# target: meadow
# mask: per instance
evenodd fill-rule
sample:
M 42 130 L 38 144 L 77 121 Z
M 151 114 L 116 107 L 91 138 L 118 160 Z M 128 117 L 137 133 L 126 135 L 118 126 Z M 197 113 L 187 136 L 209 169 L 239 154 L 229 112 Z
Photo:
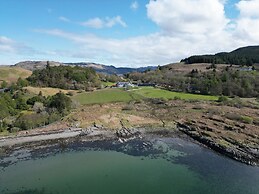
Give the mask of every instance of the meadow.
M 75 100 L 79 102 L 84 105 L 85 104 L 99 104 L 115 102 L 128 102 L 134 100 L 138 100 L 144 98 L 140 95 L 136 94 L 132 92 L 126 91 L 122 89 L 114 88 L 110 89 L 105 89 L 92 92 L 84 92 L 76 95 L 72 97 Z
M 202 95 L 196 94 L 192 94 L 176 92 L 169 91 L 157 88 L 149 87 L 142 87 L 137 90 L 133 90 L 132 92 L 136 94 L 140 95 L 146 98 L 164 98 L 169 100 L 170 99 L 176 99 L 174 98 L 185 100 L 207 100 L 214 101 L 218 99 L 218 97 L 216 96 Z
M 87 104 L 100 104 L 114 102 L 128 102 L 134 100 L 138 100 L 146 98 L 161 98 L 169 100 L 169 99 L 173 99 L 192 100 L 206 100 L 213 101 L 218 100 L 218 96 L 210 96 L 194 94 L 181 93 L 177 92 L 173 92 L 157 88 L 149 87 L 142 87 L 140 88 L 127 91 L 123 89 L 120 89 L 116 88 L 100 90 L 92 92 L 84 92 L 71 97 L 75 100 L 84 105 Z

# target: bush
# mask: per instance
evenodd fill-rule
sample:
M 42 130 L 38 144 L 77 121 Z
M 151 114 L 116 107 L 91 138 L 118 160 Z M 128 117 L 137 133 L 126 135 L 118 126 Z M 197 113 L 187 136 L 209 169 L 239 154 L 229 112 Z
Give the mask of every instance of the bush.
M 63 93 L 60 92 L 55 95 L 51 97 L 50 98 L 48 101 L 49 106 L 47 107 L 52 108 L 56 108 L 59 112 L 59 113 L 63 114 L 70 110 L 71 108 L 72 102 L 70 98 L 68 97 Z
M 134 106 L 131 104 L 127 104 L 129 105 L 125 105 L 122 109 L 124 111 L 129 111 L 134 109 Z
M 228 117 L 228 119 L 237 121 L 249 124 L 252 124 L 253 122 L 253 118 L 252 118 L 248 116 L 244 116 L 234 113 L 228 113 L 224 116 L 226 116 L 227 119 Z
M 241 116 L 242 120 L 242 122 L 249 124 L 252 124 L 253 122 L 253 118 L 252 118 L 248 116 Z
M 241 121 L 242 119 L 242 118 L 239 114 L 233 113 L 228 113 L 224 116 L 227 118 L 231 120 Z
M 21 115 L 16 121 L 14 125 L 22 130 L 27 130 L 46 125 L 48 122 L 48 114 L 40 114 L 32 113 L 34 114 L 29 114 Z
M 45 104 L 46 102 L 46 98 L 44 96 L 40 95 L 36 96 L 35 96 L 31 98 L 30 97 L 27 101 L 27 104 L 32 105 L 36 104 L 35 103 L 35 102 L 39 102 Z
M 174 100 L 181 100 L 181 97 L 177 96 L 176 97 L 175 95 Z
M 69 96 L 73 96 L 75 94 L 71 91 L 70 91 L 66 94 Z
M 218 102 L 227 102 L 228 100 L 229 99 L 225 96 L 221 96 L 218 98 Z

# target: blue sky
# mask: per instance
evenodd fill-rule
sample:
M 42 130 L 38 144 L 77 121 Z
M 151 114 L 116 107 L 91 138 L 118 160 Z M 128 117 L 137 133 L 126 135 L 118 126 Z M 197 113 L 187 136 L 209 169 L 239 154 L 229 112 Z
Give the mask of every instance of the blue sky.
M 240 46 L 255 45 L 259 43 L 258 27 L 259 21 L 259 0 L 242 1 L 237 0 L 137 0 L 24 0 L 1 0 L 0 5 L 0 64 L 13 64 L 20 61 L 29 60 L 49 60 L 65 62 L 77 62 L 81 61 L 101 63 L 118 66 L 129 66 L 133 67 L 149 65 L 161 65 L 172 62 L 176 62 L 183 58 L 193 54 L 213 53 L 223 51 L 229 51 Z

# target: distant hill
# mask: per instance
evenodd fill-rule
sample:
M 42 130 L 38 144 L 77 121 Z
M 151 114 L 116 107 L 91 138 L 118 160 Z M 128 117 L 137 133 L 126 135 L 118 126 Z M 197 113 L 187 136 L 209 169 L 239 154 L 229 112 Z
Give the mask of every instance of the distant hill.
M 22 79 L 29 77 L 32 73 L 31 71 L 18 67 L 2 66 L 0 66 L 0 84 L 2 81 L 6 81 L 8 83 L 16 82 L 17 81 L 19 77 L 24 78 Z
M 109 66 L 101 64 L 91 63 L 82 62 L 78 63 L 63 63 L 51 61 L 49 61 L 50 66 L 58 66 L 62 65 L 69 66 L 91 67 L 97 72 L 101 73 L 110 74 L 125 74 L 133 72 L 143 72 L 147 70 L 153 70 L 157 68 L 158 67 L 153 66 L 136 68 L 118 67 L 118 68 L 114 66 Z M 20 62 L 14 65 L 17 67 L 20 67 L 25 69 L 33 71 L 39 69 L 43 69 L 46 67 L 47 63 L 47 61 L 23 61 L 25 62 Z
M 239 48 L 231 52 L 224 52 L 218 53 L 214 55 L 200 55 L 192 56 L 182 60 L 180 61 L 187 64 L 200 63 L 206 63 L 225 64 L 243 65 L 247 65 L 250 66 L 255 64 L 259 64 L 259 46 L 247 46 L 249 47 L 245 47 Z
M 22 61 L 24 62 L 20 62 L 14 65 L 16 67 L 20 67 L 24 69 L 30 70 L 31 71 L 38 70 L 46 68 L 47 64 L 47 61 Z M 49 61 L 49 65 L 52 66 L 58 66 L 62 65 L 62 63 L 51 61 Z

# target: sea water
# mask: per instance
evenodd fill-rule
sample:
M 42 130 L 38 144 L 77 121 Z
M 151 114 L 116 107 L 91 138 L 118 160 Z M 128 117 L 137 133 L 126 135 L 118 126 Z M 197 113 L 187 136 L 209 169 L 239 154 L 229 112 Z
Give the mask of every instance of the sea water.
M 65 146 L 57 146 L 50 149 L 39 149 L 35 151 L 17 150 L 8 156 L 1 157 L 0 168 L 0 194 L 28 194 L 32 193 L 39 194 L 117 194 L 199 194 L 205 193 L 232 194 L 259 194 L 259 168 L 245 165 L 220 155 L 206 148 L 188 141 L 176 138 L 163 138 L 150 141 L 134 140 L 127 143 L 102 142 L 86 143 L 72 143 Z

